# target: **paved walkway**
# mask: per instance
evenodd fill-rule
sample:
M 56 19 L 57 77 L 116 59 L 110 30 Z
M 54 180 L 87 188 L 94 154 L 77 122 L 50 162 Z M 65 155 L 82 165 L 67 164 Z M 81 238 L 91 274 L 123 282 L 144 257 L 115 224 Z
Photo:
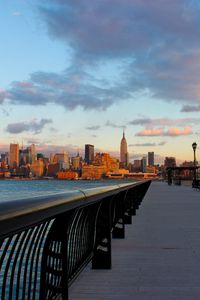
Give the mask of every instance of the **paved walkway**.
M 133 220 L 133 225 L 126 225 L 126 238 L 123 240 L 112 240 L 112 261 L 113 265 L 112 270 L 91 270 L 89 266 L 83 271 L 79 277 L 69 289 L 69 300 L 172 300 L 200 300 L 200 192 L 193 190 L 189 187 L 179 186 L 169 186 L 165 183 L 159 182 L 153 182 Z

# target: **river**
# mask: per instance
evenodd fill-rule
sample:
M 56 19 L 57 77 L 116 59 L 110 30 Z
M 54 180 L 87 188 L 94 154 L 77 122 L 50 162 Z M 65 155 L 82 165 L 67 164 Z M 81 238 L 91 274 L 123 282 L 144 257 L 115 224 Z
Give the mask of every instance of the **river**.
M 0 202 L 7 201 L 15 200 L 25 198 L 30 198 L 34 196 L 38 196 L 57 193 L 70 190 L 74 190 L 85 189 L 103 186 L 112 185 L 122 184 L 127 183 L 134 182 L 134 180 L 90 180 L 92 181 L 80 180 L 71 181 L 63 180 L 0 180 Z

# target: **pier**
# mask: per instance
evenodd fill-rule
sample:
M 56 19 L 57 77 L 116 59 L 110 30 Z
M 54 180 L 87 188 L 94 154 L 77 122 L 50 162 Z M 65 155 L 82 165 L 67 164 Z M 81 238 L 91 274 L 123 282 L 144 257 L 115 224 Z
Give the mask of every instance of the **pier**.
M 135 217 L 134 215 L 132 225 L 126 225 L 126 234 L 125 239 L 114 239 L 112 242 L 112 270 L 93 270 L 88 266 L 69 290 L 69 294 L 70 300 L 123 300 L 200 300 L 200 287 L 199 283 L 200 273 L 200 192 L 189 187 L 181 186 L 169 186 L 165 183 L 153 181 Z
M 199 266 L 200 256 L 200 192 L 188 186 L 183 186 L 176 185 L 168 186 L 166 182 L 153 182 L 145 181 L 134 184 L 127 184 L 77 191 L 30 199 L 18 200 L 18 205 L 14 202 L 1 204 L 0 217 L 1 272 L 0 289 L 1 300 L 14 299 L 30 299 L 95 300 L 200 300 L 200 288 L 199 284 L 200 270 Z
M 140 182 L 126 183 L 79 190 L 59 192 L 54 194 L 45 193 L 41 196 L 32 197 L 24 199 L 15 199 L 11 201 L 1 201 L 0 206 L 0 300 L 37 300 L 58 299 L 67 300 L 69 287 L 90 261 L 93 269 L 105 269 L 110 270 L 112 266 L 112 238 L 125 238 L 125 224 L 130 224 L 151 182 L 146 180 Z

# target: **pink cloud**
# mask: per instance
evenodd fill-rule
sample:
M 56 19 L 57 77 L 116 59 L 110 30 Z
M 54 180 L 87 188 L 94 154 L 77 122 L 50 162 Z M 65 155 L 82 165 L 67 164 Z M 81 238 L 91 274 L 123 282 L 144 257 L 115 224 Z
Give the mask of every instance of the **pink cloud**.
M 190 135 L 194 132 L 192 132 L 192 127 L 190 126 L 188 126 L 182 129 L 175 127 L 170 128 L 167 130 L 163 130 L 165 129 L 161 128 L 145 129 L 135 134 L 137 136 L 170 136 L 174 137 L 179 136 Z
M 187 135 L 191 135 L 192 133 L 192 129 L 189 125 L 188 127 L 186 127 L 183 129 L 178 128 L 174 127 L 175 128 L 170 128 L 166 133 L 166 135 L 171 136 L 176 136 Z
M 136 132 L 136 136 L 162 136 L 163 134 L 163 129 L 161 128 L 157 129 L 145 129 L 137 133 Z

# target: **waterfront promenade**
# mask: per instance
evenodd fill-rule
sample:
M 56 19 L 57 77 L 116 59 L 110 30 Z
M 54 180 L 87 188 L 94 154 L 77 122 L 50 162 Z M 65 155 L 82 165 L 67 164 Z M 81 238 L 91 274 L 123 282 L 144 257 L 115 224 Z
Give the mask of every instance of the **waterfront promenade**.
M 125 239 L 112 239 L 112 270 L 91 270 L 90 265 L 84 270 L 69 289 L 69 300 L 76 300 L 173 300 L 200 300 L 200 252 L 200 192 L 184 186 L 169 186 L 165 183 L 161 182 L 153 182 L 150 187 L 136 215 L 132 220 L 132 225 L 126 225 L 126 235 Z

